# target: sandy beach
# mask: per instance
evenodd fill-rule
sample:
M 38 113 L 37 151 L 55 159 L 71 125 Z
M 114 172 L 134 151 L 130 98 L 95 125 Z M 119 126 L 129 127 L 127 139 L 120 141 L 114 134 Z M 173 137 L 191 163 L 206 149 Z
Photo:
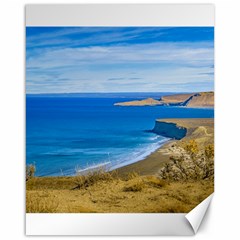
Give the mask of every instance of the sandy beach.
M 162 166 L 169 161 L 169 155 L 164 152 L 176 141 L 170 140 L 157 149 L 156 151 L 152 153 L 144 159 L 134 163 L 128 165 L 117 169 L 120 175 L 126 175 L 131 172 L 135 171 L 141 175 L 155 175 Z
M 179 144 L 179 140 L 170 140 L 151 154 L 144 159 L 135 163 L 128 165 L 118 169 L 118 171 L 121 175 L 125 175 L 130 172 L 135 171 L 141 175 L 153 175 L 157 174 L 162 167 L 169 161 L 170 156 L 175 155 L 173 154 L 178 154 L 177 150 L 172 147 Z M 214 137 L 213 133 L 214 131 L 214 119 L 208 119 L 202 118 L 204 119 L 160 119 L 155 122 L 160 122 L 173 123 L 178 125 L 178 126 L 186 128 L 187 130 L 186 136 L 182 140 L 186 141 L 192 139 L 196 139 L 200 146 L 206 144 L 213 143 Z

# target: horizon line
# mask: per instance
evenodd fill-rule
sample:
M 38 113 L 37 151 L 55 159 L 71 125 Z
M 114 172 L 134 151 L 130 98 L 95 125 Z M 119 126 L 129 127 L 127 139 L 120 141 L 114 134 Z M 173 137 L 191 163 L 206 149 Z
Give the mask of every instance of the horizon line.
M 156 91 L 152 91 L 140 92 L 67 92 L 51 93 L 26 93 L 26 95 L 40 95 L 47 94 L 45 95 L 50 94 L 113 94 L 130 93 L 190 93 L 207 92 L 214 92 L 214 90 L 209 90 L 205 91 L 158 91 L 160 92 Z

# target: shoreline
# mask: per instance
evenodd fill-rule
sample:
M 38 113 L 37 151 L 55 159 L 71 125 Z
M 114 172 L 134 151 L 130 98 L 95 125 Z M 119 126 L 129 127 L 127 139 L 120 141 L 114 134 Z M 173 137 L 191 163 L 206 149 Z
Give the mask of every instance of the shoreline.
M 169 150 L 173 144 L 177 144 L 181 139 L 189 139 L 194 138 L 193 132 L 200 127 L 206 127 L 210 128 L 210 132 L 213 132 L 213 126 L 214 118 L 177 118 L 175 119 L 156 119 L 155 125 L 152 132 L 163 137 L 168 138 L 155 149 L 142 158 L 138 160 L 135 159 L 120 163 L 115 165 L 108 168 L 107 172 L 117 171 L 120 176 L 125 176 L 132 172 L 136 172 L 140 175 L 156 175 L 163 166 L 168 162 L 173 153 L 169 153 Z M 38 177 L 45 178 L 52 177 L 74 177 L 78 174 L 72 174 L 74 175 L 44 176 L 35 176 Z M 89 168 L 81 170 L 80 173 L 88 172 L 95 169 L 96 171 L 99 167 L 97 166 L 93 166 Z M 186 133 L 180 138 L 177 137 L 179 129 L 186 129 Z M 104 166 L 110 163 L 104 163 L 100 165 Z M 168 134 L 166 136 L 166 129 Z
M 114 165 L 111 167 L 110 167 L 109 171 L 118 170 L 122 168 L 126 167 L 132 164 L 139 163 L 137 162 L 143 161 L 148 157 L 159 149 L 161 148 L 170 141 L 172 140 L 167 138 L 166 139 L 159 141 L 159 146 L 158 146 L 154 149 L 151 151 L 149 151 L 144 154 L 143 154 L 137 158 L 126 161 L 124 161 L 118 164 Z M 157 135 L 160 135 L 156 133 L 154 133 Z M 163 135 L 162 137 L 164 137 Z
M 162 149 L 163 151 L 169 147 L 177 141 L 172 139 L 166 142 L 161 146 L 143 159 L 133 163 L 127 165 L 116 169 L 117 172 L 122 176 L 124 176 L 132 172 L 136 172 L 140 175 L 156 175 L 159 170 L 162 167 L 169 161 L 169 155 L 163 154 Z
M 77 176 L 78 174 L 92 172 L 90 171 L 95 171 L 102 168 L 106 167 L 106 172 L 119 171 L 119 169 L 124 168 L 130 165 L 143 161 L 151 155 L 153 154 L 160 149 L 165 145 L 171 141 L 172 141 L 172 139 L 161 136 L 165 138 L 165 139 L 160 140 L 157 147 L 152 150 L 145 153 L 141 155 L 136 158 L 118 163 L 119 164 L 113 164 L 110 162 L 104 162 L 99 164 L 93 165 L 83 169 L 77 171 L 77 173 L 72 175 L 64 175 L 65 177 L 68 176 Z M 61 177 L 61 175 L 57 176 L 52 176 L 55 177 Z M 44 177 L 51 177 L 49 176 L 41 176 Z M 160 135 L 156 133 L 154 133 L 157 135 Z
M 197 119 L 189 118 L 185 118 L 181 119 L 179 118 L 177 119 L 156 119 L 156 123 L 154 128 L 156 128 L 157 123 L 162 123 L 171 125 L 175 127 L 185 128 L 187 130 L 186 134 L 183 138 L 179 139 L 172 139 L 165 143 L 152 153 L 144 159 L 139 161 L 117 169 L 118 173 L 124 176 L 131 172 L 136 172 L 142 175 L 156 175 L 161 168 L 170 160 L 170 156 L 174 154 L 169 151 L 169 149 L 173 144 L 177 144 L 180 140 L 184 140 L 197 139 L 201 139 L 205 137 L 205 134 L 209 135 L 205 141 L 209 142 L 213 141 L 213 133 L 214 129 L 213 128 L 214 118 L 195 118 Z M 161 133 L 156 133 L 159 134 Z

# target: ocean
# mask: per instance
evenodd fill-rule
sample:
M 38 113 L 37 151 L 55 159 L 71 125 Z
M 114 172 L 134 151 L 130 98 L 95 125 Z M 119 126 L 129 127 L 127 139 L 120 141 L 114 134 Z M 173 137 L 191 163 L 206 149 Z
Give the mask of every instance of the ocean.
M 63 176 L 73 175 L 79 172 L 94 168 L 100 166 L 104 166 L 108 169 L 114 169 L 143 159 L 158 148 L 169 139 L 149 132 L 154 126 L 156 118 L 214 118 L 214 109 L 198 109 L 179 107 L 162 106 L 130 107 L 113 106 L 117 102 L 128 101 L 150 97 L 158 99 L 160 96 L 170 94 L 168 93 L 112 93 L 100 94 L 92 93 L 84 94 L 56 94 L 34 95 L 27 95 L 26 100 L 26 160 L 27 164 L 35 164 L 37 176 Z

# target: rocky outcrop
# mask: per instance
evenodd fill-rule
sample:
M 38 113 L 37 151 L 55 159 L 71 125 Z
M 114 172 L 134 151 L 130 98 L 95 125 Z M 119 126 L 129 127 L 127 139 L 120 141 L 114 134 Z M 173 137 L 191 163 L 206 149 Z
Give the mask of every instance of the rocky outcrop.
M 184 127 L 180 126 L 175 123 L 168 122 L 160 120 L 156 120 L 155 125 L 152 131 L 153 132 L 162 136 L 179 140 L 186 136 L 187 132 L 187 129 Z
M 165 96 L 162 97 L 158 100 L 151 98 L 140 100 L 139 100 L 124 102 L 115 103 L 114 105 L 119 106 L 181 106 L 195 108 L 207 107 L 211 108 L 214 107 L 214 93 L 212 92 L 199 92 L 201 93 L 181 94 L 177 94 Z

